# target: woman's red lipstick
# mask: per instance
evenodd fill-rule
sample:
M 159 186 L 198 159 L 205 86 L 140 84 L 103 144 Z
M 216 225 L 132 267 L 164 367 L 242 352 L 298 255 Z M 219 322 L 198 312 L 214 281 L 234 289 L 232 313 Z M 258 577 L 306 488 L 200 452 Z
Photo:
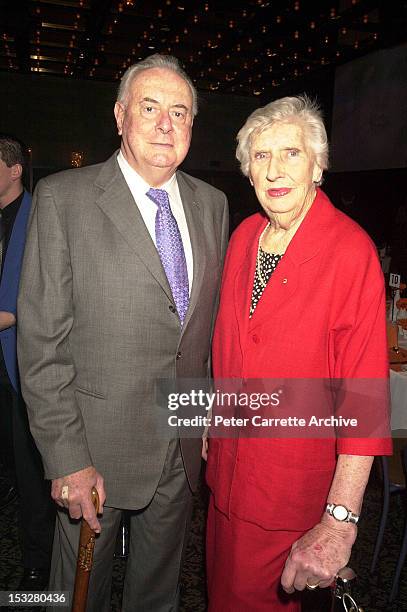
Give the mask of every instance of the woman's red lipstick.
M 273 188 L 267 190 L 267 194 L 271 197 L 281 197 L 286 195 L 291 192 L 291 188 Z

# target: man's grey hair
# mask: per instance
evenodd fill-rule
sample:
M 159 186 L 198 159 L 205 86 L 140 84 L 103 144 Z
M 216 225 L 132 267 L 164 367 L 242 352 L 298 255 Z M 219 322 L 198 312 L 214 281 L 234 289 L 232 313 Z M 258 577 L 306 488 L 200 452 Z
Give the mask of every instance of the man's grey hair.
M 31 185 L 32 179 L 30 172 L 31 165 L 30 160 L 30 152 L 26 145 L 18 138 L 11 134 L 5 133 L 0 133 L 0 159 L 10 168 L 16 164 L 20 164 L 22 167 L 22 173 L 21 180 L 23 185 L 26 189 L 31 191 L 32 183 Z
M 249 176 L 250 156 L 250 148 L 254 137 L 270 127 L 276 122 L 293 123 L 299 123 L 304 131 L 306 144 L 314 154 L 318 166 L 323 170 L 328 169 L 328 161 L 329 149 L 328 140 L 320 108 L 316 101 L 311 100 L 307 95 L 293 97 L 286 97 L 276 100 L 253 112 L 238 133 L 237 138 L 238 145 L 236 152 L 236 156 L 240 163 L 242 172 L 245 176 Z
M 127 102 L 132 82 L 137 75 L 143 71 L 154 68 L 158 68 L 171 70 L 186 81 L 191 91 L 192 99 L 192 114 L 194 118 L 198 111 L 198 97 L 196 89 L 191 80 L 181 66 L 177 58 L 169 55 L 154 54 L 129 67 L 126 71 L 123 76 L 118 90 L 117 101 L 125 106 Z
M 20 164 L 24 171 L 26 164 L 26 156 L 25 145 L 18 139 L 12 135 L 0 133 L 0 158 L 9 168 L 16 164 Z

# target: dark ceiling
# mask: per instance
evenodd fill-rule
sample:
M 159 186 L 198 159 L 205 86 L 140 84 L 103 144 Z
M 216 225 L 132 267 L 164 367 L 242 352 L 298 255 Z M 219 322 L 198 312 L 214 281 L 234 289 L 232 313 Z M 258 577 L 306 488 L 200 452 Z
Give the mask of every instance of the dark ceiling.
M 403 42 L 407 37 L 407 2 L 400 0 L 206 0 L 18 0 L 8 1 L 0 3 L 0 69 L 17 73 L 36 73 L 108 81 L 118 80 L 128 66 L 154 52 L 171 53 L 178 57 L 200 90 L 245 95 L 261 95 L 291 80 L 328 69 L 375 50 Z

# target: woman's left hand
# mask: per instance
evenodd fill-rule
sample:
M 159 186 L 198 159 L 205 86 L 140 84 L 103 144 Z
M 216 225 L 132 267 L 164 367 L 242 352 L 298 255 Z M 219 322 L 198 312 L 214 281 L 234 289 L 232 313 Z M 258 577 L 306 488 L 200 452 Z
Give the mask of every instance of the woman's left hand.
M 350 557 L 352 547 L 357 535 L 357 529 L 355 525 L 348 523 L 339 523 L 330 517 L 324 516 L 318 524 L 293 544 L 282 574 L 281 583 L 284 590 L 288 593 L 292 593 L 296 590 L 302 591 L 307 586 L 312 588 L 321 587 L 328 587 L 333 581 L 338 571 L 345 567 Z
M 208 436 L 206 432 L 202 437 L 202 448 L 201 455 L 203 460 L 206 461 L 207 461 L 208 457 L 208 451 L 209 449 Z

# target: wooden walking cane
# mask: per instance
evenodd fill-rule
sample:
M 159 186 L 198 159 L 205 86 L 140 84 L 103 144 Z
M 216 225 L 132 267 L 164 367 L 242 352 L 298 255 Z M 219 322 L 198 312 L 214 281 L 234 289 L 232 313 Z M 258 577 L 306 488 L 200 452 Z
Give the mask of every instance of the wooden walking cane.
M 95 532 L 91 529 L 86 521 L 82 518 L 81 527 L 75 580 L 72 609 L 72 612 L 86 612 L 88 589 L 90 574 L 93 562 L 93 555 L 95 543 Z M 99 497 L 96 488 L 93 487 L 91 492 L 92 502 L 95 508 L 97 514 L 99 510 Z

